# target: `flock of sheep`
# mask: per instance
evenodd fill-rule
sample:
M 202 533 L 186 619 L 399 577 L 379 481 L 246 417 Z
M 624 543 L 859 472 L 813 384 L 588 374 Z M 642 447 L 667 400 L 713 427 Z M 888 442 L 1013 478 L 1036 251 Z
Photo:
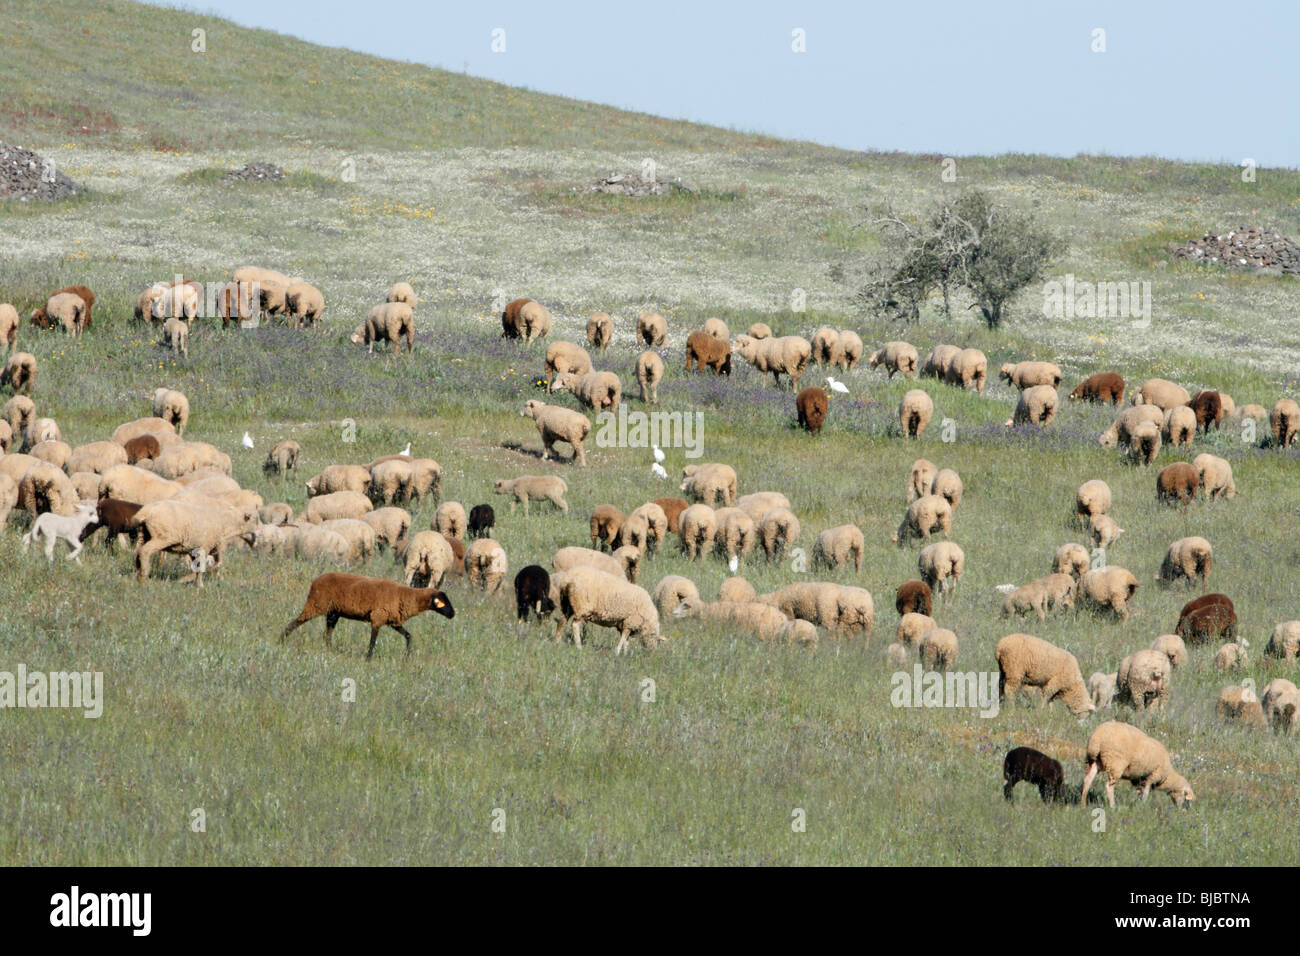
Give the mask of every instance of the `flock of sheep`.
M 18 311 L 0 303 L 0 337 L 9 353 L 0 383 L 13 391 L 0 420 L 0 521 L 17 507 L 33 517 L 23 545 L 44 539 L 47 559 L 62 539 L 79 562 L 84 541 L 103 528 L 107 547 L 133 540 L 135 573 L 145 580 L 157 555 L 179 554 L 199 587 L 232 546 L 346 564 L 389 549 L 402 570 L 403 582 L 331 571 L 315 579 L 303 609 L 281 635 L 323 615 L 327 645 L 340 618 L 370 624 L 369 658 L 383 626 L 411 640 L 405 621 L 427 609 L 451 619 L 455 612 L 443 587 L 455 576 L 485 595 L 501 591 L 509 569 L 505 550 L 493 537 L 495 509 L 443 499 L 439 462 L 404 452 L 361 464 L 333 463 L 305 483 L 310 501 L 300 514 L 233 481 L 230 456 L 210 444 L 185 437 L 191 406 L 183 393 L 159 387 L 149 416 L 124 423 L 102 439 L 71 448 L 53 419 L 39 416 L 31 394 L 37 370 L 32 354 L 17 351 Z M 581 646 L 583 624 L 617 630 L 615 653 L 662 645 L 666 621 L 698 616 L 765 640 L 815 647 L 823 634 L 838 639 L 870 636 L 875 622 L 874 597 L 863 587 L 805 580 L 760 595 L 742 576 L 727 579 L 712 602 L 685 576 L 667 575 L 650 590 L 637 582 L 644 565 L 670 538 L 691 562 L 718 555 L 734 572 L 755 548 L 770 561 L 785 560 L 803 532 L 788 497 L 776 490 L 741 491 L 741 477 L 729 464 L 714 462 L 685 467 L 678 497 L 655 498 L 626 513 L 608 503 L 590 508 L 590 546 L 563 545 L 543 564 L 527 564 L 513 578 L 519 624 L 553 618 L 555 639 Z M 1224 594 L 1206 594 L 1185 606 L 1175 630 L 1085 682 L 1075 656 L 1031 634 L 1011 633 L 996 644 L 1001 696 L 1010 700 L 1025 688 L 1081 717 L 1106 707 L 1164 707 L 1177 669 L 1189 665 L 1189 648 L 1220 640 L 1213 666 L 1226 671 L 1245 665 L 1233 604 Z M 886 657 L 901 667 L 915 658 L 937 671 L 956 667 L 959 637 L 931 616 L 964 575 L 965 553 L 949 536 L 965 490 L 959 473 L 919 458 L 905 477 L 908 504 L 893 539 L 900 548 L 919 541 L 916 579 L 900 583 L 894 597 L 900 621 Z M 789 380 L 799 425 L 818 434 L 829 415 L 826 388 L 798 386 L 809 364 L 851 371 L 865 356 L 858 334 L 823 326 L 811 338 L 776 336 L 761 322 L 733 338 L 725 323 L 712 317 L 686 337 L 685 369 L 731 375 L 733 353 L 765 375 Z M 1188 449 L 1195 435 L 1236 419 L 1268 417 L 1271 444 L 1289 448 L 1300 430 L 1300 405 L 1279 399 L 1270 412 L 1209 389 L 1193 395 L 1171 381 L 1148 379 L 1098 441 L 1148 465 L 1164 443 Z M 1086 609 L 1126 620 L 1139 579 L 1121 566 L 1092 567 L 1089 550 L 1074 542 L 1058 549 L 1050 574 L 1005 593 L 1004 616 Z M 1122 778 L 1146 793 L 1159 788 L 1181 805 L 1194 795 L 1162 744 L 1129 724 L 1110 721 L 1089 737 L 1082 800 L 1097 773 L 1104 773 L 1108 800 Z M 548 394 L 568 393 L 585 409 L 614 412 L 624 397 L 620 376 L 593 366 L 615 337 L 612 317 L 596 312 L 587 322 L 586 343 L 547 341 L 543 366 Z M 318 323 L 326 304 L 316 287 L 273 270 L 244 266 L 216 290 L 217 314 L 225 324 L 258 316 L 284 316 L 295 325 Z M 892 340 L 865 358 L 870 366 L 908 379 L 931 376 L 961 389 L 985 390 L 989 362 L 980 350 L 938 344 L 923 361 L 912 344 Z M 1156 498 L 1187 510 L 1198 493 L 1225 501 L 1237 495 L 1230 463 L 1203 453 L 1159 471 Z M 1047 361 L 1004 364 L 998 375 L 1020 391 L 1008 423 L 1049 427 L 1060 405 L 1061 370 Z M 184 353 L 190 324 L 204 307 L 203 288 L 195 281 L 147 285 L 136 303 L 136 318 L 161 323 L 167 344 Z M 1290 732 L 1300 701 L 1295 683 L 1278 677 L 1256 695 L 1236 684 L 1222 691 L 1218 709 L 1225 719 Z M 580 409 L 530 399 L 519 412 L 538 429 L 545 461 L 567 443 L 573 464 L 584 467 L 592 420 Z M 413 348 L 416 295 L 408 283 L 397 283 L 351 335 L 354 343 Z M 635 319 L 636 377 L 643 403 L 657 404 L 668 325 L 663 316 L 647 312 Z M 30 314 L 33 324 L 78 334 L 92 322 L 93 292 L 80 285 L 59 290 Z M 1157 579 L 1209 587 L 1213 552 L 1207 539 L 1193 535 L 1170 543 Z M 1111 516 L 1112 492 L 1104 480 L 1090 480 L 1075 495 L 1080 527 L 1104 550 L 1124 532 Z M 861 568 L 866 546 L 861 528 L 848 523 L 818 532 L 811 554 L 812 569 Z M 1022 779 L 1038 786 L 1046 801 L 1063 797 L 1060 763 L 1026 747 L 1005 758 L 1006 794 Z M 515 506 L 544 502 L 567 515 L 567 483 L 556 475 L 520 475 L 495 481 L 494 491 Z M 516 299 L 501 311 L 502 336 L 527 344 L 547 339 L 556 326 L 548 309 L 532 299 Z M 918 388 L 906 392 L 898 409 L 899 433 L 910 440 L 925 432 L 935 408 L 927 391 Z M 1068 399 L 1121 406 L 1127 385 L 1116 373 L 1100 372 L 1079 383 Z M 1264 653 L 1294 661 L 1300 651 L 1300 620 L 1279 623 Z M 296 475 L 301 448 L 287 439 L 269 450 L 267 472 Z M 427 500 L 437 504 L 427 529 L 418 527 L 411 511 Z

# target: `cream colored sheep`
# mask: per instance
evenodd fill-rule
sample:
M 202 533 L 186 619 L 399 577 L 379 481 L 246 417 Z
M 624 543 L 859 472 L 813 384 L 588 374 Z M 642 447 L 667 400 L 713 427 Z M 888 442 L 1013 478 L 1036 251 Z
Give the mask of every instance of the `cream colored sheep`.
M 316 525 L 305 525 L 286 530 L 292 530 L 291 544 L 296 558 L 313 561 L 326 560 L 341 564 L 347 562 L 350 551 L 349 542 L 336 531 L 329 530 Z M 264 541 L 274 550 L 277 546 L 275 536 L 262 526 L 256 533 L 256 539 L 260 547 Z
M 712 337 L 721 341 L 730 341 L 730 332 L 726 322 L 719 318 L 711 317 L 705 320 L 702 326 L 702 331 Z
M 1040 621 L 1045 620 L 1048 609 L 1064 610 L 1073 606 L 1076 579 L 1068 573 L 1053 573 L 1010 591 L 1003 600 L 1002 616 L 1011 616 L 1030 611 L 1036 612 Z
M 683 552 L 687 555 L 689 560 L 694 560 L 702 553 L 707 553 L 713 550 L 717 529 L 717 524 L 714 509 L 706 504 L 695 504 L 683 511 L 679 517 L 679 538 Z
M 309 497 L 346 491 L 350 491 L 365 495 L 369 494 L 371 479 L 370 469 L 366 466 L 354 465 L 329 465 L 323 471 L 306 482 L 307 493 Z
M 512 479 L 499 479 L 494 482 L 494 494 L 511 495 L 511 510 L 513 514 L 518 503 L 522 503 L 527 516 L 532 500 L 549 501 L 557 507 L 562 513 L 567 515 L 569 508 L 564 496 L 567 492 L 567 484 L 562 477 L 550 475 L 525 475 Z
M 1094 672 L 1087 681 L 1087 688 L 1089 697 L 1093 704 L 1095 710 L 1099 710 L 1113 702 L 1117 692 L 1118 673 L 1105 674 L 1100 672 Z
M 139 505 L 171 497 L 183 490 L 183 486 L 174 481 L 163 479 L 149 471 L 129 464 L 119 464 L 111 467 L 101 474 L 99 497 L 112 498 Z
M 762 640 L 793 643 L 801 639 L 789 625 L 793 622 L 776 608 L 769 605 L 755 602 L 725 602 L 707 603 L 697 597 L 688 599 L 673 609 L 673 616 L 680 619 L 697 618 L 724 625 L 726 632 L 747 631 Z M 805 625 L 812 626 L 804 620 Z
M 627 515 L 618 537 L 618 545 L 631 545 L 641 552 L 655 554 L 668 533 L 669 522 L 667 515 L 661 506 L 653 502 L 648 502 L 639 506 Z
M 0 471 L 0 528 L 3 528 L 9 516 L 16 506 L 18 498 L 18 482 L 6 473 Z
M 1130 614 L 1129 602 L 1140 584 L 1138 580 L 1126 569 L 1116 565 L 1083 572 L 1076 588 L 1076 603 L 1095 612 L 1108 609 L 1126 623 Z
M 1099 436 L 1099 444 L 1103 447 L 1116 447 L 1127 448 L 1132 443 L 1132 430 L 1145 423 L 1151 423 L 1158 428 L 1163 422 L 1164 412 L 1156 405 L 1139 405 L 1125 410 L 1118 415 L 1110 427 Z
M 866 589 L 825 582 L 800 582 L 760 596 L 757 602 L 772 605 L 788 617 L 806 620 L 825 629 L 834 637 L 860 634 L 865 638 L 869 638 L 874 625 L 874 605 L 871 595 Z
M 181 392 L 163 387 L 155 390 L 153 397 L 153 415 L 164 420 L 174 427 L 178 435 L 183 435 L 190 413 L 190 407 L 187 397 Z
M 1263 421 L 1269 419 L 1269 413 L 1261 405 L 1253 403 L 1248 403 L 1237 408 L 1236 416 L 1240 421 L 1249 418 L 1259 421 Z
M 954 511 L 960 503 L 963 495 L 963 483 L 958 473 L 954 469 L 943 468 L 936 473 L 928 493 L 944 498 Z
M 714 540 L 714 548 L 732 558 L 740 560 L 752 550 L 757 541 L 757 531 L 754 521 L 744 510 L 734 507 L 725 507 L 715 511 L 714 518 L 717 528 Z
M 548 344 L 545 356 L 545 376 L 548 390 L 557 377 L 573 374 L 580 377 L 593 371 L 592 361 L 587 351 L 577 344 L 562 340 Z
M 1183 578 L 1189 586 L 1194 583 L 1197 577 L 1201 577 L 1203 593 L 1207 588 L 1212 564 L 1212 549 L 1210 543 L 1204 537 L 1192 536 L 1178 539 L 1170 544 L 1160 569 L 1156 576 L 1157 581 L 1171 583 Z
M 92 472 L 79 472 L 70 474 L 70 478 L 79 501 L 96 501 L 99 497 L 98 493 L 100 481 L 100 476 Z
M 757 529 L 760 543 L 768 560 L 781 560 L 797 540 L 801 532 L 801 527 L 798 519 L 788 507 L 775 507 L 767 510 L 759 521 Z
M 138 579 L 148 579 L 152 557 L 163 551 L 185 555 L 198 548 L 205 554 L 214 554 L 216 559 L 210 570 L 215 574 L 220 568 L 226 548 L 237 537 L 252 545 L 258 521 L 257 510 L 210 506 L 163 499 L 144 505 L 127 524 L 137 532 L 134 560 Z
M 659 614 L 652 598 L 643 588 L 610 574 L 588 567 L 577 567 L 565 573 L 558 587 L 556 641 L 560 643 L 565 625 L 571 625 L 575 646 L 581 646 L 581 627 L 584 622 L 617 629 L 620 637 L 615 649 L 616 656 L 630 649 L 630 639 L 638 636 L 646 649 L 655 649 L 661 641 Z
M 1207 499 L 1233 498 L 1237 495 L 1231 464 L 1223 458 L 1206 453 L 1195 456 L 1192 461 L 1204 490 Z
M 0 454 L 8 454 L 11 448 L 13 439 L 13 432 L 12 428 L 7 421 L 0 420 Z
M 828 326 L 822 326 L 816 330 L 810 341 L 811 355 L 813 361 L 820 367 L 837 365 L 841 363 L 842 353 L 840 342 L 840 336 L 838 330 Z
M 1184 405 L 1171 408 L 1164 412 L 1161 427 L 1162 440 L 1169 443 L 1175 448 L 1179 447 L 1190 448 L 1194 436 L 1197 428 L 1196 413 L 1189 407 Z
M 946 538 L 951 531 L 952 509 L 947 500 L 939 496 L 930 494 L 919 498 L 909 504 L 904 517 L 892 539 L 902 548 L 911 538 L 925 539 L 935 532 L 941 532 Z
M 635 335 L 637 340 L 648 346 L 656 347 L 664 344 L 666 340 L 667 324 L 663 316 L 657 313 L 643 312 L 637 317 Z
M 165 323 L 166 318 L 174 318 L 189 323 L 197 317 L 201 304 L 200 289 L 190 282 L 161 284 L 161 289 L 151 302 L 151 323 Z
M 948 369 L 954 358 L 962 351 L 958 346 L 941 344 L 934 347 L 927 357 L 921 368 L 920 375 L 924 377 L 934 377 L 942 380 L 946 378 Z
M 1089 570 L 1090 566 L 1090 557 L 1088 552 L 1082 545 L 1075 543 L 1068 543 L 1059 547 L 1053 559 L 1052 569 L 1054 573 L 1065 573 L 1077 578 Z
M 590 422 L 584 414 L 559 406 L 546 404 L 536 400 L 531 400 L 525 403 L 520 415 L 534 420 L 543 441 L 543 460 L 549 460 L 554 451 L 554 444 L 557 440 L 569 443 L 574 451 L 574 464 L 585 467 L 586 461 L 583 444 L 590 432 Z
M 1059 388 L 1062 378 L 1062 374 L 1058 366 L 1050 362 L 1034 361 L 1024 361 L 1016 363 L 1006 363 L 1001 366 L 999 377 L 1022 391 L 1033 386 L 1049 386 L 1054 390 Z
M 1274 406 L 1270 414 L 1270 426 L 1274 447 L 1289 448 L 1300 434 L 1300 404 L 1289 398 L 1279 400 Z
M 411 535 L 405 549 L 404 562 L 405 581 L 407 586 L 414 586 L 417 578 L 431 587 L 441 588 L 455 561 L 453 550 L 445 537 L 437 531 L 423 530 Z
M 736 337 L 733 350 L 760 373 L 773 375 L 774 383 L 779 387 L 781 374 L 787 375 L 791 382 L 792 392 L 797 392 L 799 381 L 811 357 L 811 346 L 807 340 L 797 336 L 756 339 L 745 334 Z
M 934 411 L 933 401 L 923 389 L 912 389 L 905 394 L 899 406 L 898 415 L 903 436 L 912 439 L 919 439 L 929 423 Z
M 17 310 L 11 303 L 0 303 L 0 342 L 6 353 L 15 347 L 20 320 Z
M 904 341 L 889 341 L 872 353 L 868 360 L 869 368 L 874 369 L 882 365 L 886 368 L 889 380 L 896 374 L 900 374 L 907 379 L 914 379 L 917 375 L 919 363 L 919 356 L 914 346 Z
M 918 558 L 918 570 L 922 578 L 932 592 L 945 596 L 955 590 L 964 572 L 964 552 L 955 542 L 943 541 L 929 545 L 922 550 Z
M 398 502 L 409 500 L 411 484 L 414 478 L 414 470 L 410 462 L 399 458 L 382 461 L 370 468 L 370 476 L 369 495 L 377 504 L 388 505 Z
M 1094 546 L 1103 549 L 1109 549 L 1124 531 L 1113 518 L 1105 514 L 1091 516 L 1089 527 Z
M 65 469 L 71 457 L 72 451 L 71 446 L 60 440 L 48 440 L 37 443 L 28 451 L 31 456 L 50 463 L 61 469 Z
M 1148 466 L 1154 463 L 1162 446 L 1162 439 L 1158 427 L 1153 423 L 1141 423 L 1133 428 L 1130 434 L 1130 442 L 1128 448 L 1128 457 L 1134 462 Z
M 1171 693 L 1171 664 L 1169 658 L 1161 651 L 1145 649 L 1129 655 L 1122 660 L 1117 672 L 1117 693 L 1116 702 L 1129 705 L 1139 712 L 1150 706 L 1165 710 Z
M 698 589 L 694 582 L 687 578 L 679 575 L 667 575 L 660 580 L 656 586 L 653 596 L 654 602 L 662 620 L 669 617 L 677 606 L 688 599 L 700 599 Z
M 1217 651 L 1214 660 L 1214 665 L 1217 670 L 1224 671 L 1238 669 L 1246 666 L 1249 662 L 1249 657 L 1246 648 L 1236 642 L 1223 644 Z
M 367 559 L 373 555 L 377 546 L 377 536 L 375 531 L 366 521 L 355 519 L 331 519 L 320 523 L 321 527 L 338 533 L 349 542 L 349 560 L 358 561 Z
M 765 323 L 752 323 L 747 332 L 750 337 L 756 339 L 763 339 L 770 338 L 773 334 L 771 328 Z
M 292 320 L 294 328 L 300 327 L 304 322 L 311 327 L 320 320 L 325 310 L 325 300 L 323 294 L 315 287 L 307 283 L 300 282 L 289 286 L 285 293 L 286 313 Z M 414 303 L 404 303 L 408 308 L 412 308 Z M 396 302 L 390 298 L 389 303 Z
M 958 644 L 957 635 L 950 629 L 934 628 L 921 639 L 919 650 L 920 660 L 927 669 L 945 671 L 952 669 L 955 665 L 958 653 Z
M 744 577 L 734 576 L 726 579 L 719 588 L 718 601 L 722 602 L 743 603 L 755 602 L 757 598 L 756 589 Z
M 467 514 L 463 505 L 456 501 L 446 501 L 439 505 L 431 520 L 431 529 L 443 534 L 462 539 L 464 538 L 468 522 Z
M 607 350 L 613 339 L 614 329 L 612 318 L 607 312 L 595 312 L 589 317 L 586 328 L 586 334 L 589 344 L 594 348 L 598 348 L 602 353 Z
M 363 515 L 361 519 L 374 530 L 378 544 L 396 551 L 408 534 L 412 524 L 412 518 L 409 512 L 399 507 L 388 506 L 376 509 Z M 265 514 L 262 521 L 266 521 Z
M 526 344 L 542 339 L 548 336 L 553 327 L 553 318 L 551 312 L 538 302 L 531 300 L 520 307 L 518 318 L 518 327 Z
M 1265 685 L 1261 697 L 1261 710 L 1266 723 L 1276 732 L 1290 734 L 1296 724 L 1297 711 L 1300 711 L 1300 690 L 1291 680 L 1276 677 Z
M 653 404 L 658 404 L 657 385 L 663 380 L 665 373 L 665 367 L 662 359 L 656 352 L 645 350 L 638 356 L 636 364 L 636 376 L 640 389 L 642 403 Z
M 435 503 L 439 500 L 441 489 L 442 468 L 436 460 L 429 458 L 412 458 L 410 462 L 413 471 L 411 483 L 407 492 L 412 502 L 418 501 L 422 504 L 426 498 L 432 497 Z
M 119 444 L 126 445 L 130 440 L 147 435 L 152 435 L 157 439 L 161 448 L 165 448 L 172 444 L 179 442 L 179 437 L 175 433 L 174 426 L 160 418 L 154 417 L 133 420 L 118 426 L 113 432 L 109 439 Z
M 152 470 L 162 478 L 175 479 L 189 473 L 202 469 L 213 468 L 229 474 L 232 467 L 230 457 L 206 442 L 183 442 L 166 448 L 153 460 Z
M 418 298 L 410 283 L 402 281 L 394 284 L 387 292 L 386 301 L 390 303 L 403 303 L 414 309 L 418 302 Z
M 938 470 L 934 463 L 922 458 L 913 462 L 909 475 L 908 486 L 908 501 L 911 502 L 917 498 L 931 493 Z
M 1092 712 L 1095 708 L 1089 697 L 1077 660 L 1074 655 L 1039 638 L 1024 633 L 1013 633 L 1002 638 L 996 646 L 995 654 L 1000 670 L 1000 694 L 1003 700 L 1014 700 L 1021 686 L 1040 688 L 1042 705 L 1048 705 L 1058 698 L 1062 699 L 1072 715 L 1077 716 Z
M 738 481 L 735 470 L 730 466 L 719 463 L 707 463 L 698 466 L 688 465 L 683 468 L 684 479 L 679 490 L 685 492 L 688 499 L 693 499 L 712 506 L 720 497 L 725 506 L 735 506 Z
M 508 570 L 508 565 L 505 552 L 501 545 L 493 539 L 485 537 L 476 539 L 467 547 L 464 557 L 464 565 L 466 578 L 471 587 L 476 588 L 488 594 L 494 593 L 500 589 Z
M 28 425 L 24 433 L 22 446 L 24 451 L 28 452 L 40 443 L 48 441 L 61 441 L 61 431 L 56 421 L 51 418 L 37 418 Z
M 1191 397 L 1187 390 L 1167 380 L 1156 378 L 1147 379 L 1131 396 L 1131 404 L 1136 405 L 1150 404 L 1159 407 L 1162 413 L 1172 408 L 1189 404 Z
M 578 398 L 581 403 L 590 408 L 600 411 L 616 412 L 621 398 L 621 382 L 616 374 L 606 371 L 594 371 L 581 375 L 570 373 L 559 375 L 551 385 L 550 392 L 566 389 Z
M 178 353 L 188 359 L 188 343 L 189 325 L 186 321 L 173 317 L 166 320 L 163 325 L 163 340 L 174 353 Z
M 40 460 L 24 453 L 12 453 L 0 457 L 0 472 L 9 475 L 15 482 L 19 482 L 26 471 L 34 465 L 39 464 Z
M 856 573 L 861 573 L 865 544 L 863 533 L 856 525 L 847 524 L 825 530 L 818 534 L 812 552 L 812 569 L 824 567 L 833 568 L 852 563 Z
M 960 350 L 949 363 L 945 375 L 945 382 L 966 389 L 974 387 L 979 394 L 983 392 L 987 375 L 987 359 L 984 353 L 978 349 L 966 348 Z
M 36 412 L 34 403 L 28 395 L 14 395 L 5 404 L 0 412 L 0 416 L 10 427 L 12 435 L 21 436 L 36 418 Z
M 1130 780 L 1135 788 L 1141 788 L 1141 798 L 1145 800 L 1153 788 L 1168 793 L 1177 807 L 1196 799 L 1188 781 L 1174 770 L 1167 749 L 1160 743 L 1132 725 L 1116 721 L 1108 721 L 1095 729 L 1088 739 L 1085 760 L 1086 770 L 1081 793 L 1080 805 L 1086 806 L 1088 793 L 1099 771 L 1104 771 L 1106 798 L 1109 806 L 1114 807 L 1114 785 L 1124 779 Z
M 1271 634 L 1264 652 L 1266 656 L 1280 658 L 1287 661 L 1295 661 L 1300 654 L 1300 620 L 1291 620 L 1277 624 Z
M 1047 385 L 1035 385 L 1021 391 L 1012 417 L 1005 424 L 1009 426 L 1031 423 L 1045 429 L 1056 416 L 1059 405 L 1059 398 L 1057 390 Z
M 27 352 L 11 352 L 8 356 L 2 373 L 0 373 L 0 386 L 7 385 L 11 387 L 15 395 L 23 394 L 30 395 L 37 368 L 35 356 Z
M 556 571 L 569 571 L 576 567 L 587 567 L 596 568 L 610 574 L 622 577 L 631 582 L 635 582 L 639 572 L 641 553 L 636 548 L 629 546 L 618 547 L 612 554 L 581 547 L 567 546 L 556 551 L 552 559 L 552 568 Z
M 901 615 L 896 634 L 896 641 L 907 649 L 919 649 L 922 638 L 938 626 L 931 616 L 917 612 L 909 612 Z
M 1112 494 L 1109 485 L 1104 481 L 1097 479 L 1092 479 L 1080 485 L 1076 493 L 1076 513 L 1081 527 L 1087 528 L 1091 516 L 1108 514 L 1112 505 Z
M 1188 656 L 1184 640 L 1177 634 L 1165 634 L 1156 638 L 1151 645 L 1151 649 L 1165 654 L 1169 661 L 1172 668 L 1176 670 L 1187 663 Z
M 64 291 L 49 298 L 45 307 L 48 319 L 59 324 L 67 334 L 79 339 L 85 326 L 86 304 L 82 297 Z
M 857 333 L 851 330 L 840 330 L 839 334 L 840 356 L 840 367 L 847 372 L 853 370 L 862 358 L 864 351 L 862 339 Z
M 316 496 L 310 499 L 302 515 L 303 520 L 309 523 L 318 524 L 324 521 L 339 518 L 350 518 L 361 519 L 363 515 L 373 510 L 373 504 L 367 496 L 359 492 L 351 491 L 341 491 Z
M 263 506 L 259 511 L 259 519 L 262 524 L 269 525 L 288 525 L 294 523 L 294 514 L 291 506 L 282 502 L 276 502 Z
M 1216 706 L 1216 715 L 1226 721 L 1241 723 L 1248 727 L 1261 730 L 1267 728 L 1261 705 L 1255 693 L 1248 688 L 1237 685 L 1230 685 L 1221 691 Z
M 34 464 L 27 468 L 18 481 L 18 493 L 17 506 L 35 516 L 48 512 L 63 516 L 71 516 L 75 514 L 80 497 L 68 476 L 58 467 L 48 462 L 37 459 Z
M 789 498 L 779 492 L 761 491 L 742 496 L 735 500 L 735 506 L 745 511 L 757 525 L 768 512 L 776 508 L 791 509 Z
M 372 354 L 376 342 L 391 342 L 394 355 L 400 351 L 401 341 L 405 339 L 408 353 L 413 352 L 414 336 L 414 319 L 413 310 L 410 305 L 400 302 L 390 302 L 374 306 L 367 315 L 362 333 L 361 344 L 366 344 L 368 354 Z

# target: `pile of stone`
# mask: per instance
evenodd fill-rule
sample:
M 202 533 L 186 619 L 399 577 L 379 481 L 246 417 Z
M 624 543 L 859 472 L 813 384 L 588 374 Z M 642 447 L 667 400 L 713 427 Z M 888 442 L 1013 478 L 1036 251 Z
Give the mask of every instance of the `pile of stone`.
M 58 169 L 57 164 L 21 147 L 0 143 L 0 200 L 13 200 L 25 202 L 30 200 L 47 201 L 59 200 L 80 193 L 80 187 Z
M 1300 274 L 1300 245 L 1285 236 L 1257 227 L 1241 227 L 1219 234 L 1207 233 L 1200 239 L 1190 240 L 1173 254 L 1178 257 L 1191 260 L 1225 265 L 1239 269 L 1249 269 L 1262 274 Z
M 697 187 L 680 177 L 666 178 L 655 174 L 649 179 L 644 179 L 638 174 L 612 174 L 591 185 L 574 188 L 573 192 L 617 194 L 632 196 L 665 195 L 677 191 L 691 193 L 697 192 Z
M 239 169 L 231 171 L 222 177 L 222 182 L 232 182 L 236 181 L 249 182 L 277 182 L 282 180 L 285 174 L 282 168 L 268 162 L 253 162 L 247 164 Z

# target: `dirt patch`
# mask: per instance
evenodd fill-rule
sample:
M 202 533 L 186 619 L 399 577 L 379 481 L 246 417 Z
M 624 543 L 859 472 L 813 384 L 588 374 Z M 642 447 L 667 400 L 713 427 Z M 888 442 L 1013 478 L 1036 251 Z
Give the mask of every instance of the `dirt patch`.
M 56 164 L 27 149 L 0 143 L 0 199 L 22 201 L 53 201 L 76 195 L 81 191 L 80 187 L 58 169 Z
M 1200 239 L 1190 240 L 1174 252 L 1175 257 L 1196 261 L 1223 264 L 1236 269 L 1247 269 L 1262 274 L 1300 274 L 1300 244 L 1285 236 L 1259 227 L 1241 227 L 1218 234 L 1208 232 Z
M 577 193 L 599 193 L 632 196 L 667 195 L 675 192 L 694 193 L 699 192 L 695 185 L 679 177 L 666 177 L 651 173 L 650 178 L 644 178 L 639 174 L 622 174 L 614 173 L 593 184 L 573 187 L 571 191 Z
M 237 170 L 233 170 L 222 177 L 222 182 L 278 182 L 284 179 L 285 174 L 282 168 L 268 162 L 251 162 Z

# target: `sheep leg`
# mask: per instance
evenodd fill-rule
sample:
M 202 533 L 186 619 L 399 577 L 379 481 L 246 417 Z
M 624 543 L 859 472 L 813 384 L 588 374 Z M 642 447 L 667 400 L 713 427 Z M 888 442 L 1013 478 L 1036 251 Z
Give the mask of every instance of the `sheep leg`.
M 409 657 L 411 650 L 411 644 L 412 636 L 408 630 L 403 626 L 398 624 L 390 624 L 390 626 L 405 638 L 406 646 L 406 653 Z
M 366 655 L 367 660 L 371 660 L 376 643 L 378 633 L 382 625 L 372 624 L 371 625 L 371 632 L 368 649 Z
M 83 546 L 82 542 L 72 538 L 68 538 L 72 545 L 72 549 L 66 557 L 67 560 L 72 560 L 79 564 L 81 563 L 79 556 L 82 550 Z M 49 550 L 52 552 L 52 548 Z
M 1091 761 L 1087 766 L 1087 768 L 1081 791 L 1080 805 L 1086 806 L 1088 793 L 1096 776 L 1099 769 L 1099 764 Z
M 153 539 L 146 541 L 140 538 L 137 543 L 134 559 L 136 567 L 138 580 L 142 581 L 148 578 L 150 570 L 151 560 L 153 555 L 164 549 L 165 544 Z
M 581 619 L 575 618 L 572 624 L 572 631 L 575 647 L 582 647 L 581 636 L 581 627 L 582 623 Z

